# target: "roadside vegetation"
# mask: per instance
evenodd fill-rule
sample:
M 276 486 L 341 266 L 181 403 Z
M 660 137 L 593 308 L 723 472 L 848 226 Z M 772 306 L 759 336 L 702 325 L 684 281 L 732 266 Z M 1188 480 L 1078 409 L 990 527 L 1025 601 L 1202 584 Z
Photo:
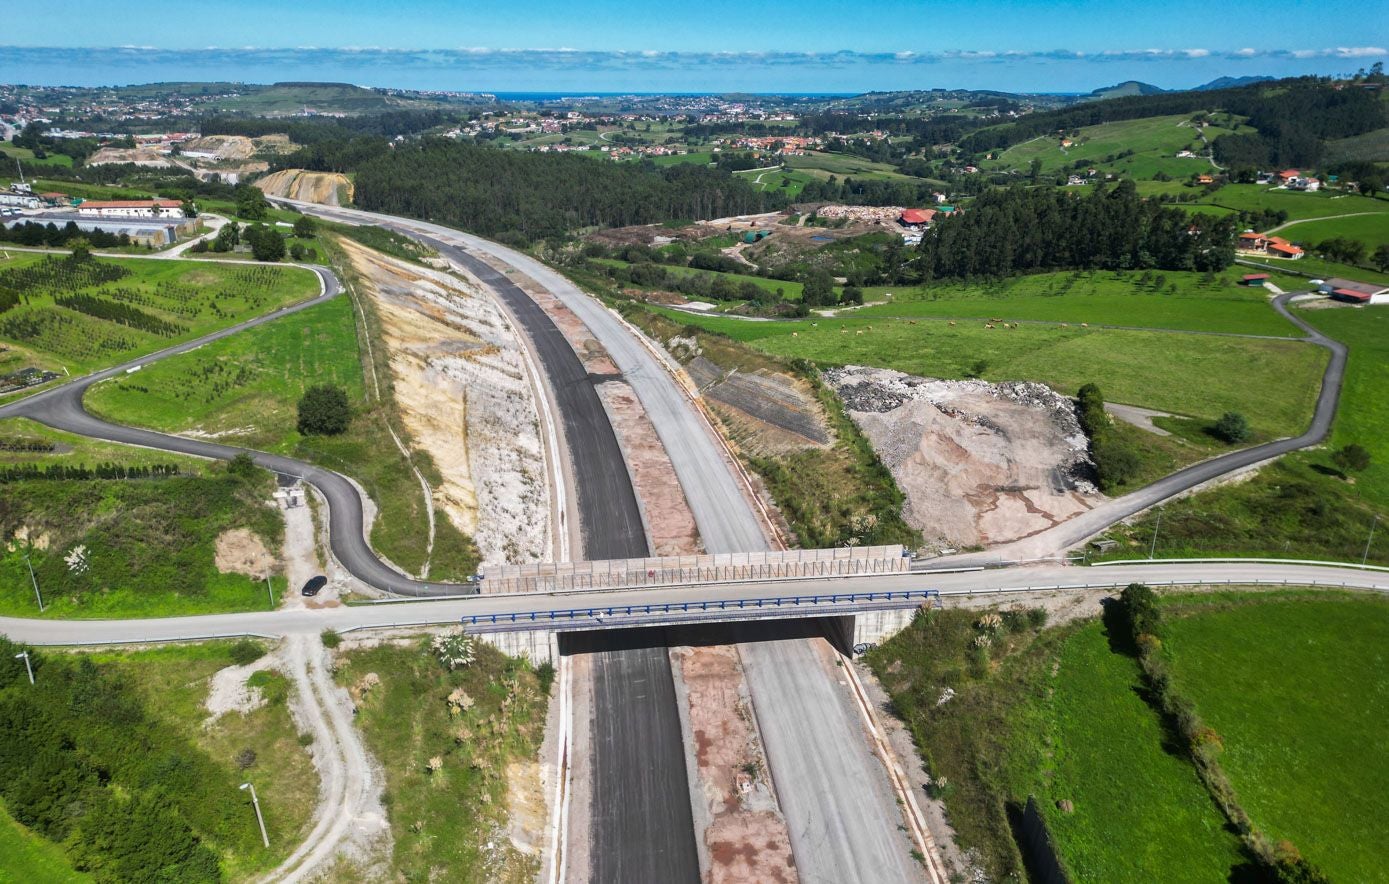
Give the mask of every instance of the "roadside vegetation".
M 30 686 L 23 662 L 12 657 L 21 647 L 0 638 L 0 730 L 5 733 L 0 755 L 0 789 L 7 817 L 0 821 L 0 843 L 16 844 L 18 851 L 4 851 L 0 871 L 23 881 L 66 880 L 122 881 L 169 880 L 206 882 L 247 879 L 270 868 L 291 851 L 307 826 L 317 791 L 317 779 L 288 712 L 284 677 L 269 670 L 252 676 L 266 703 L 247 712 L 231 711 L 207 723 L 203 706 L 212 673 L 233 663 L 230 642 L 86 654 L 28 650 L 36 683 Z M 255 781 L 272 847 L 263 848 L 253 808 L 239 783 Z
M 920 544 L 920 535 L 900 517 L 904 498 L 891 475 L 874 452 L 870 444 L 845 413 L 837 397 L 819 381 L 815 366 L 803 361 L 770 358 L 724 336 L 705 332 L 694 326 L 680 326 L 667 317 L 625 301 L 619 304 L 626 317 L 667 346 L 676 337 L 692 338 L 702 357 L 726 371 L 762 372 L 805 380 L 829 425 L 832 440 L 826 446 L 804 446 L 794 450 L 759 450 L 751 439 L 735 445 L 739 458 L 760 477 L 801 546 L 808 548 L 899 543 L 911 548 Z M 736 440 L 740 431 L 716 408 L 728 434 Z
M 1140 634 L 1159 633 L 1159 641 L 1136 640 L 1127 605 L 1112 603 L 1103 621 L 1089 620 L 1044 629 L 1041 611 L 923 610 L 905 631 L 868 654 L 867 662 L 891 695 L 894 711 L 909 727 L 963 848 L 995 880 L 1023 875 L 1024 861 L 1013 835 L 1024 803 L 1034 795 L 1063 865 L 1074 880 L 1320 880 L 1295 874 L 1319 867 L 1335 880 L 1376 880 L 1378 840 L 1344 825 L 1344 795 L 1360 795 L 1357 817 L 1369 826 L 1384 812 L 1384 795 L 1352 784 L 1378 775 L 1354 760 L 1382 739 L 1374 723 L 1386 713 L 1374 648 L 1389 624 L 1389 606 L 1375 597 L 1293 589 L 1275 593 L 1225 592 L 1158 598 L 1138 618 Z M 1228 816 L 1249 821 L 1243 841 Z
M 544 818 L 544 799 L 539 793 L 537 758 L 543 734 L 547 698 L 535 671 L 523 660 L 506 657 L 490 645 L 456 633 L 365 647 L 345 646 L 336 651 L 336 680 L 351 692 L 368 747 L 384 767 L 386 783 L 384 801 L 393 831 L 392 875 L 403 880 L 422 880 L 445 868 L 452 881 L 527 882 L 539 872 L 538 856 L 518 851 L 508 836 L 508 814 Z
M 401 455 L 389 430 L 395 413 L 390 396 L 391 375 L 384 346 L 365 344 L 364 333 L 377 340 L 375 318 L 371 303 L 350 294 L 248 330 L 189 353 L 166 359 L 137 373 L 98 384 L 85 396 L 88 409 L 106 419 L 169 432 L 211 435 L 225 442 L 300 458 L 340 472 L 359 482 L 379 509 L 369 538 L 375 548 L 402 569 L 418 574 L 428 560 L 432 578 L 460 579 L 476 572 L 477 552 L 470 540 L 443 518 L 436 520 L 433 554 L 428 553 L 428 518 L 421 486 L 410 465 L 413 461 L 434 487 L 440 483 L 436 469 L 426 454 L 412 450 L 410 460 Z M 300 432 L 299 403 L 311 388 L 329 386 L 345 395 L 351 413 L 345 430 L 331 434 Z M 345 261 L 336 268 L 350 287 L 353 279 Z
M 262 470 L 239 476 L 222 467 L 208 467 L 204 475 L 181 476 L 178 462 L 161 472 L 159 464 L 136 464 L 45 465 L 39 473 L 0 483 L 0 535 L 7 543 L 0 555 L 0 611 L 8 615 L 61 618 L 145 617 L 262 609 L 269 607 L 265 577 L 273 571 L 283 532 L 279 511 L 268 506 L 274 480 Z M 244 542 L 262 549 L 263 571 L 249 575 L 218 568 L 216 549 L 220 536 L 238 530 L 249 535 Z M 46 608 L 40 615 L 33 585 L 37 581 Z M 270 576 L 275 592 L 283 590 L 283 577 Z

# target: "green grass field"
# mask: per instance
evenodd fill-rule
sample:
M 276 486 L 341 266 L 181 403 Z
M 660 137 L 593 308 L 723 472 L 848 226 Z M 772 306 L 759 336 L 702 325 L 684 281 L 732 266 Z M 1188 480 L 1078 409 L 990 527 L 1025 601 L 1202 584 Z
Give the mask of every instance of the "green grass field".
M 924 317 L 1059 322 L 1299 337 L 1301 333 L 1269 307 L 1267 290 L 1236 285 L 1247 268 L 1234 267 L 1207 281 L 1202 274 L 1181 272 L 1057 272 L 1018 277 L 991 284 L 934 283 L 920 288 L 878 287 L 864 289 L 865 301 L 882 301 L 890 291 L 891 303 L 868 306 L 843 315 L 856 317 Z M 1281 277 L 1273 281 L 1285 290 L 1306 285 L 1296 277 Z
M 301 458 L 351 476 L 361 484 L 380 509 L 370 534 L 373 545 L 400 567 L 417 574 L 426 560 L 427 514 L 418 481 L 391 438 L 386 421 L 391 418 L 388 406 L 367 398 L 354 302 L 347 295 L 249 330 L 192 352 L 162 361 L 142 371 L 95 385 L 86 395 L 87 408 L 108 419 L 164 431 L 220 433 L 223 441 Z M 341 436 L 303 437 L 297 431 L 297 402 L 309 385 L 332 383 L 345 389 L 355 414 L 349 430 Z M 475 572 L 476 549 L 447 519 L 438 519 L 430 575 L 440 579 L 457 579 Z M 426 454 L 415 452 L 416 464 L 435 485 L 438 475 Z M 377 347 L 378 371 L 383 379 L 390 377 L 383 348 Z
M 1356 240 L 1365 244 L 1368 254 L 1372 254 L 1377 247 L 1389 243 L 1389 211 L 1369 214 L 1304 221 L 1287 226 L 1278 231 L 1279 235 L 1294 241 L 1314 245 L 1328 239 L 1337 237 Z M 1389 201 L 1383 201 L 1384 205 L 1389 206 Z
M 256 265 L 243 267 L 187 261 L 97 258 L 78 268 L 64 257 L 12 252 L 0 262 L 0 286 L 18 294 L 21 303 L 0 313 L 0 344 L 12 348 L 7 356 L 38 367 L 80 374 L 176 344 L 318 294 L 318 278 L 307 270 Z M 127 272 L 120 278 L 102 282 L 90 265 Z M 56 299 L 87 295 L 89 302 L 61 306 Z M 126 311 L 127 319 L 106 318 L 116 311 Z
M 794 155 L 785 158 L 785 163 L 795 170 L 807 172 L 822 180 L 834 176 L 841 180 L 850 177 L 860 180 L 888 180 L 919 181 L 924 180 L 901 174 L 896 167 L 886 163 L 880 163 L 852 155 L 812 151 L 800 156 Z
M 1241 211 L 1275 210 L 1287 212 L 1289 220 L 1320 218 L 1364 212 L 1381 213 L 1389 212 L 1389 201 L 1336 191 L 1324 190 L 1310 193 L 1273 189 L 1267 185 L 1245 184 L 1230 184 L 1221 188 L 1199 203 Z M 1286 238 L 1295 238 L 1293 233 L 1285 233 Z
M 295 405 L 306 388 L 317 383 L 333 383 L 347 390 L 350 401 L 360 404 L 364 398 L 363 374 L 358 360 L 352 303 L 347 297 L 339 297 L 301 312 L 246 331 L 191 352 L 155 363 L 138 372 L 100 383 L 88 391 L 85 402 L 91 411 L 117 423 L 132 423 L 167 432 L 201 431 L 214 434 L 237 429 L 236 441 L 249 447 L 289 454 L 298 442 Z
M 1356 476 L 1355 493 L 1382 511 L 1389 511 L 1389 401 L 1382 390 L 1384 378 L 1389 377 L 1389 307 L 1379 306 L 1355 309 L 1304 310 L 1299 314 L 1325 333 L 1347 344 L 1350 351 L 1341 402 L 1333 432 L 1332 445 L 1337 447 L 1355 443 L 1371 450 L 1373 461 L 1368 470 Z
M 1306 592 L 1275 597 L 1241 596 L 1189 596 L 1163 606 L 1168 609 L 1166 647 L 1180 690 L 1195 702 L 1202 717 L 1224 740 L 1221 762 L 1246 812 L 1272 839 L 1288 839 L 1334 881 L 1389 881 L 1382 823 L 1389 811 L 1389 746 L 1389 681 L 1385 668 L 1385 648 L 1389 646 L 1389 604 L 1377 597 Z
M 176 464 L 187 474 L 198 475 L 208 472 L 209 461 L 158 450 L 107 442 L 52 429 L 26 418 L 7 418 L 0 421 L 0 466 L 35 464 L 45 467 L 52 464 L 84 464 L 91 466 L 101 463 L 116 463 L 128 466 L 151 466 L 157 464 Z
M 1062 149 L 1059 137 L 1049 135 L 1018 144 L 1005 151 L 995 160 L 984 162 L 984 168 L 1013 169 L 1026 172 L 1034 159 L 1041 159 L 1043 172 L 1051 173 L 1072 168 L 1076 162 L 1084 161 L 1104 170 L 1139 179 L 1148 179 L 1160 172 L 1183 180 L 1194 174 L 1213 172 L 1210 163 L 1203 158 L 1177 158 L 1176 152 L 1187 148 L 1200 155 L 1206 151 L 1194 127 L 1180 124 L 1190 119 L 1190 115 L 1174 115 L 1116 122 L 1084 127 L 1072 145 Z M 1206 129 L 1207 138 L 1213 139 L 1230 131 L 1213 126 Z M 1104 158 L 1132 150 L 1134 155 L 1106 162 Z
M 59 847 L 28 830 L 0 809 L 0 884 L 66 884 L 70 882 L 88 882 L 92 880 L 88 875 L 75 871 Z
M 27 177 L 32 177 L 35 167 L 56 166 L 71 168 L 73 164 L 73 159 L 65 154 L 50 153 L 43 159 L 36 159 L 32 149 L 19 147 L 11 143 L 6 142 L 0 145 L 0 153 L 5 157 L 4 164 L 4 169 L 6 176 L 14 171 L 14 160 L 18 159 L 21 163 Z
M 1224 828 L 1225 820 L 1205 792 L 1193 768 L 1185 759 L 1164 750 L 1164 734 L 1156 714 L 1135 691 L 1139 670 L 1134 659 L 1111 652 L 1103 625 L 1091 621 L 1068 640 L 1062 649 L 1050 696 L 1039 702 L 1050 725 L 1046 766 L 1027 787 L 1037 796 L 1044 816 L 1074 881 L 1222 881 L 1241 860 L 1238 840 Z M 1074 813 L 1066 814 L 1055 806 L 1062 799 L 1073 801 Z
M 1275 436 L 1301 433 L 1310 418 L 1326 356 L 1322 349 L 1294 342 L 1160 332 L 1029 325 L 989 329 L 979 320 L 952 326 L 946 320 L 828 319 L 754 323 L 726 317 L 701 317 L 665 310 L 664 314 L 678 322 L 720 332 L 776 355 L 807 358 L 823 365 L 859 364 L 886 367 L 925 377 L 959 378 L 971 373 L 982 359 L 986 364 L 982 375 L 991 380 L 1035 380 L 1071 394 L 1086 382 L 1100 382 L 1109 400 L 1210 420 L 1230 409 L 1244 413 L 1256 431 Z
M 1 484 L 6 507 L 0 513 L 0 537 L 26 537 L 33 548 L 29 556 L 47 608 L 40 615 L 24 554 L 26 543 L 10 543 L 0 554 L 0 612 L 12 616 L 67 618 L 151 617 L 268 609 L 272 605 L 263 576 L 222 572 L 215 567 L 215 541 L 224 531 L 248 528 L 272 554 L 278 551 L 284 527 L 278 511 L 269 507 L 271 484 L 267 474 L 246 483 L 224 474 L 207 477 L 149 479 L 31 480 Z M 284 589 L 284 579 L 271 577 L 276 598 Z M 79 559 L 71 559 L 77 549 L 84 551 Z
M 532 880 L 538 872 L 538 861 L 514 849 L 498 827 L 505 827 L 508 779 L 525 774 L 525 765 L 535 759 L 543 733 L 546 707 L 534 672 L 522 661 L 506 657 L 484 642 L 476 642 L 476 662 L 450 672 L 429 652 L 427 639 L 404 646 L 386 645 L 340 652 L 336 672 L 338 683 L 351 689 L 371 672 L 381 681 L 357 700 L 357 724 L 385 772 L 387 812 L 393 828 L 392 879 L 428 880 L 445 868 L 450 882 Z M 463 690 L 472 705 L 452 715 L 448 699 L 454 690 Z M 441 767 L 431 774 L 426 765 L 435 756 Z

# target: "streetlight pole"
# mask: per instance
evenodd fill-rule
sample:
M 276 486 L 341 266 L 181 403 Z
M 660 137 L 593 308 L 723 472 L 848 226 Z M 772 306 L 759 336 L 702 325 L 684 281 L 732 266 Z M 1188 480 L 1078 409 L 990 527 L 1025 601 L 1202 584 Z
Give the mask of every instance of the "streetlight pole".
M 26 551 L 23 555 L 30 574 L 31 579 L 38 603 L 40 613 L 44 612 L 44 605 L 35 574 L 30 561 L 29 553 Z
M 241 784 L 240 789 L 244 791 L 249 789 L 257 819 L 264 846 L 269 848 L 269 841 L 258 800 L 253 784 L 248 782 Z
M 271 610 L 274 610 L 276 606 L 273 591 L 270 580 L 270 576 L 267 572 L 265 576 L 265 581 L 267 588 L 267 592 Z
M 1162 509 L 1158 508 L 1157 513 L 1154 531 L 1150 547 L 1150 554 L 1149 559 L 1152 560 L 1155 555 L 1155 549 L 1161 522 L 1162 513 Z
M 33 685 L 35 681 L 31 663 L 29 653 L 26 651 L 14 655 L 16 659 L 23 658 L 25 663 L 29 681 Z
M 1370 532 L 1362 557 L 1362 567 L 1366 564 L 1370 547 L 1372 543 L 1379 519 L 1379 515 L 1375 514 Z

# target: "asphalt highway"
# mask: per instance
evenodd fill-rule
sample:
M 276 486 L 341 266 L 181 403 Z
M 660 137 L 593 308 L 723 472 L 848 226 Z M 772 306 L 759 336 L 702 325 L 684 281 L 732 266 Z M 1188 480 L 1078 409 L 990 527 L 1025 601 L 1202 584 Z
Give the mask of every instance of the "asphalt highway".
M 477 274 L 507 302 L 535 341 L 562 412 L 567 442 L 574 457 L 587 558 L 643 555 L 647 547 L 628 476 L 592 382 L 552 323 L 515 285 L 465 250 L 488 253 L 521 270 L 554 292 L 598 336 L 641 399 L 670 456 L 709 551 L 740 551 L 766 548 L 761 529 L 708 427 L 654 355 L 609 311 L 561 276 L 526 256 L 450 228 L 367 213 L 296 204 L 316 214 L 385 226 L 424 239 Z M 779 643 L 745 645 L 745 662 L 758 716 L 802 727 L 770 728 L 765 738 L 800 869 L 830 880 L 899 880 L 898 861 L 871 850 L 880 865 L 863 868 L 855 843 L 871 843 L 900 813 L 890 802 L 874 801 L 862 777 L 881 778 L 883 773 L 850 762 L 869 761 L 860 726 L 832 714 L 833 704 L 806 684 L 784 684 L 780 672 L 796 670 L 834 692 L 826 674 Z M 59 622 L 4 618 L 0 628 L 13 637 L 37 643 L 152 640 L 250 632 L 269 635 L 428 621 L 445 622 L 470 613 L 526 611 L 650 600 L 744 598 L 847 589 L 841 579 L 815 589 L 816 581 L 591 592 L 573 600 L 542 596 L 494 596 L 309 612 L 221 615 L 170 620 Z M 684 784 L 683 757 L 672 757 L 667 738 L 646 741 L 650 754 L 630 755 L 653 718 L 675 718 L 674 701 L 650 686 L 670 675 L 664 650 L 645 649 L 647 655 L 595 666 L 597 697 L 631 720 L 614 724 L 605 762 L 594 766 L 626 781 L 612 780 L 623 822 L 611 828 L 613 850 L 627 852 L 602 869 L 604 833 L 596 831 L 594 877 L 599 880 L 688 880 L 697 867 L 690 830 L 667 818 L 632 768 L 658 767 L 675 771 Z M 1274 306 L 1331 353 L 1312 424 L 1303 434 L 1197 464 L 1123 498 L 1113 500 L 1034 539 L 1060 550 L 1080 542 L 1115 522 L 1211 478 L 1320 441 L 1329 433 L 1342 380 L 1347 350 L 1286 311 L 1286 294 Z M 82 435 L 207 457 L 229 459 L 243 449 L 107 424 L 85 413 L 80 398 L 90 384 L 313 305 L 337 294 L 337 279 L 320 267 L 325 292 L 316 299 L 0 407 L 0 417 L 21 416 Z M 374 555 L 364 537 L 361 499 L 352 483 L 335 473 L 275 455 L 247 451 L 260 466 L 306 479 L 322 492 L 330 504 L 330 541 L 334 554 L 351 573 L 379 589 L 406 596 L 445 595 L 467 590 L 456 585 L 415 581 L 393 570 Z M 1089 569 L 1079 581 L 1122 585 L 1133 580 L 1208 582 L 1224 572 L 1231 580 L 1269 579 L 1379 586 L 1384 576 L 1294 565 L 1221 566 L 1205 564 Z M 977 591 L 1024 585 L 1046 576 L 1021 568 L 960 575 L 912 575 L 854 580 L 854 584 Z M 867 793 L 870 803 L 848 815 L 825 797 L 857 791 Z M 953 564 L 1018 557 L 1006 548 L 986 555 L 954 558 Z M 595 461 L 581 467 L 574 441 L 591 446 Z M 849 829 L 831 836 L 838 817 L 847 817 Z M 599 492 L 584 494 L 590 467 Z M 1051 579 L 1078 581 L 1074 569 Z M 674 780 L 660 789 L 687 794 Z M 607 784 L 597 783 L 594 798 L 608 792 Z M 645 790 L 647 800 L 626 800 Z

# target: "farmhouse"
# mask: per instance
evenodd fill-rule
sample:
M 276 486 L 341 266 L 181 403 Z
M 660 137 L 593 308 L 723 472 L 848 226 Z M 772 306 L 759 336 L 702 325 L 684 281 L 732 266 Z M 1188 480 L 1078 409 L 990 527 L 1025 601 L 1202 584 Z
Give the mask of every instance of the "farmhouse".
M 929 226 L 937 211 L 933 209 L 906 209 L 901 212 L 897 222 L 903 227 L 920 228 Z
M 1246 231 L 1239 236 L 1238 247 L 1241 251 L 1264 254 L 1273 257 L 1297 260 L 1303 256 L 1304 250 L 1281 237 L 1257 233 L 1252 231 Z
M 182 218 L 184 214 L 180 202 L 176 200 L 160 199 L 144 200 L 87 201 L 78 206 L 78 214 L 85 217 L 112 218 Z
M 1329 278 L 1318 289 L 1323 293 L 1329 295 L 1332 299 L 1354 304 L 1373 305 L 1389 304 L 1389 286 L 1354 281 L 1341 278 Z

